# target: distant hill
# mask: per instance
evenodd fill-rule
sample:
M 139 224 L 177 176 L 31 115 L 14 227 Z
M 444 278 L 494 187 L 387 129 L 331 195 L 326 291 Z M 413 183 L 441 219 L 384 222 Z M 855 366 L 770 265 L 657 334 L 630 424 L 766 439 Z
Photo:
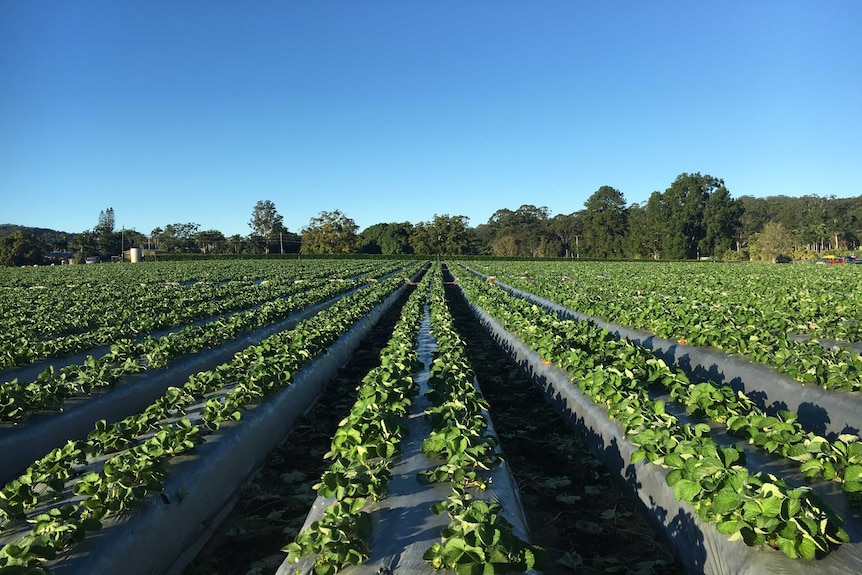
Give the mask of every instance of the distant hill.
M 53 244 L 63 236 L 70 238 L 75 234 L 72 233 L 50 229 L 25 226 L 10 224 L 0 224 L 0 237 L 4 237 L 15 231 L 21 230 L 32 234 L 49 244 Z

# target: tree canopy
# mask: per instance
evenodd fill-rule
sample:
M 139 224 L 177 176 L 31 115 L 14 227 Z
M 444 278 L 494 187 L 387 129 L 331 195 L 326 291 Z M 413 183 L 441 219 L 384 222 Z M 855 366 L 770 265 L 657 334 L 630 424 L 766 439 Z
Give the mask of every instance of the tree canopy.
M 862 237 L 862 196 L 847 198 L 812 195 L 797 197 L 779 196 L 733 198 L 723 179 L 702 173 L 682 173 L 663 191 L 653 191 L 646 202 L 628 205 L 622 192 L 609 185 L 601 186 L 584 203 L 583 209 L 571 213 L 553 215 L 550 207 L 524 204 L 515 209 L 497 208 L 486 222 L 472 228 L 466 215 L 435 214 L 431 221 L 374 223 L 361 232 L 355 222 L 340 211 L 322 212 L 299 234 L 288 232 L 272 200 L 257 201 L 250 222 L 251 234 L 226 237 L 218 230 L 199 231 L 198 223 L 174 223 L 153 229 L 149 239 L 133 231 L 116 232 L 114 208 L 101 211 L 97 226 L 76 234 L 10 225 L 0 225 L 0 238 L 19 230 L 33 233 L 55 251 L 75 250 L 84 255 L 117 255 L 121 249 L 138 243 L 164 251 L 246 254 L 279 252 L 326 253 L 360 253 L 394 255 L 419 254 L 465 254 L 527 257 L 691 259 L 705 256 L 728 259 L 760 258 L 758 239 L 770 223 L 780 223 L 791 239 L 792 247 L 784 249 L 796 258 L 814 259 L 823 251 L 857 251 Z
M 300 252 L 304 254 L 343 254 L 356 252 L 359 246 L 359 239 L 357 235 L 358 227 L 354 221 L 338 210 L 331 212 L 323 211 L 316 217 L 311 218 L 309 225 L 303 229 Z
M 4 237 L 0 238 L 0 265 L 9 266 L 36 265 L 41 264 L 43 260 L 43 256 L 47 248 L 44 242 L 31 233 L 17 230 Z
M 451 216 L 447 214 L 439 215 L 435 214 L 431 222 L 420 222 L 415 226 L 411 241 L 415 253 L 426 254 L 445 254 L 458 255 L 468 253 L 470 245 L 470 234 L 468 230 L 469 219 L 465 216 Z
M 590 257 L 599 258 L 619 258 L 624 256 L 624 239 L 628 231 L 628 215 L 623 194 L 619 190 L 606 185 L 601 187 L 586 200 L 582 214 L 584 238 L 584 253 Z
M 360 235 L 360 249 L 361 253 L 392 255 L 413 254 L 413 248 L 410 239 L 414 232 L 414 226 L 408 222 L 401 223 L 380 223 L 367 227 Z
M 767 222 L 762 231 L 758 233 L 751 249 L 752 255 L 752 259 L 758 259 L 762 261 L 770 261 L 774 263 L 778 261 L 782 258 L 788 261 L 792 258 L 792 255 L 795 244 L 795 237 L 779 222 Z
M 283 234 L 288 231 L 283 224 L 283 216 L 278 213 L 274 203 L 270 200 L 261 200 L 256 203 L 253 210 L 249 225 L 252 230 L 252 235 L 262 239 L 261 244 L 263 245 L 265 253 L 270 253 L 271 243 L 276 239 L 275 236 L 279 234 L 279 238 L 280 251 L 283 252 Z

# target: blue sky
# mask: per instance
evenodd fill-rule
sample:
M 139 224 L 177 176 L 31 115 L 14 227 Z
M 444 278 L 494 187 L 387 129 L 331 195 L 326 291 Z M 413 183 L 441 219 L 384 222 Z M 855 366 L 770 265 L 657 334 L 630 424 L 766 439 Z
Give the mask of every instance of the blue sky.
M 723 178 L 732 195 L 862 196 L 862 2 L 854 1 L 540 1 L 298 1 L 248 2 L 140 0 L 0 0 L 0 222 L 77 232 L 95 227 L 100 211 L 113 206 L 117 225 L 145 233 L 170 223 L 191 222 L 229 234 L 246 234 L 255 202 L 271 199 L 291 231 L 298 231 L 322 211 L 340 210 L 363 228 L 378 222 L 429 221 L 437 214 L 465 215 L 473 226 L 485 223 L 495 210 L 529 204 L 548 207 L 552 215 L 576 211 L 603 184 L 619 189 L 629 203 L 646 201 L 652 191 L 666 189 L 681 172 L 700 172 Z

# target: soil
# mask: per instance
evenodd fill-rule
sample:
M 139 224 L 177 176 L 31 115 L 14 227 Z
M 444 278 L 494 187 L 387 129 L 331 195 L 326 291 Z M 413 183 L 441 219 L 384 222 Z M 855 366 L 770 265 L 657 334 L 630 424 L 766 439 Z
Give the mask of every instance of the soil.
M 672 575 L 685 573 L 636 507 L 617 487 L 600 463 L 589 452 L 582 441 L 544 401 L 525 374 L 500 350 L 472 315 L 456 287 L 449 287 L 450 303 L 457 327 L 466 341 L 482 391 L 491 406 L 492 419 L 505 456 L 516 477 L 533 542 L 547 550 L 552 566 L 544 572 L 550 575 L 608 573 Z M 387 342 L 402 307 L 396 304 L 364 341 L 363 346 L 333 380 L 314 408 L 301 420 L 279 448 L 271 452 L 264 467 L 243 487 L 239 503 L 214 537 L 185 571 L 186 575 L 243 575 L 274 573 L 286 555 L 280 549 L 293 539 L 303 522 L 315 496 L 312 487 L 328 464 L 323 459 L 339 421 L 347 414 L 355 399 L 355 388 L 368 371 L 377 364 L 380 350 Z

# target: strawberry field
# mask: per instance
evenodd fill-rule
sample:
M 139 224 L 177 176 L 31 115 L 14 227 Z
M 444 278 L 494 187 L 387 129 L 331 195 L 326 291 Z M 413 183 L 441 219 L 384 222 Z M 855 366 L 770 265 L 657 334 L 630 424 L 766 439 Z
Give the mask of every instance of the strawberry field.
M 601 262 L 474 261 L 421 262 L 356 259 L 170 263 L 0 270 L 0 366 L 0 573 L 169 573 L 418 572 L 753 573 L 847 573 L 862 569 L 860 509 L 862 487 L 860 313 L 859 270 L 852 266 L 769 266 Z

